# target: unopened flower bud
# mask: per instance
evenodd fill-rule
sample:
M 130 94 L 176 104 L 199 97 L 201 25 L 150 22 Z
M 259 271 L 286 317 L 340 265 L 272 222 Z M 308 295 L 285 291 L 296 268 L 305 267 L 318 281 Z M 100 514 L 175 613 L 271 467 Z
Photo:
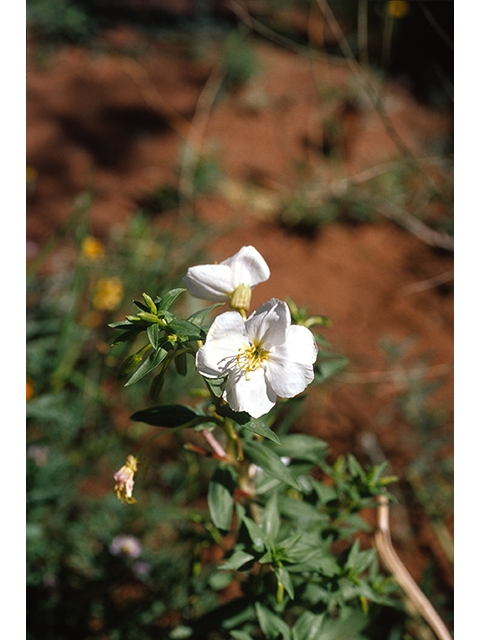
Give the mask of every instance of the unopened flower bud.
M 152 313 L 156 315 L 157 313 L 157 308 L 153 300 L 148 294 L 144 293 L 142 293 L 143 298 L 146 304 Z
M 142 353 L 135 353 L 128 357 L 123 363 L 117 375 L 117 380 L 121 380 L 130 374 L 135 368 L 142 360 Z
M 163 370 L 153 378 L 149 390 L 149 398 L 153 401 L 157 399 L 160 394 L 163 388 L 165 381 L 165 371 Z
M 178 356 L 175 357 L 175 367 L 178 374 L 182 376 L 186 376 L 188 371 L 187 366 L 187 355 L 185 352 L 181 352 Z
M 250 286 L 242 283 L 235 289 L 230 299 L 230 306 L 234 309 L 242 309 L 246 311 L 249 309 L 251 299 L 252 291 Z
M 159 322 L 159 318 L 153 313 L 146 312 L 142 311 L 140 311 L 137 316 L 141 318 L 141 319 L 151 323 L 157 323 Z

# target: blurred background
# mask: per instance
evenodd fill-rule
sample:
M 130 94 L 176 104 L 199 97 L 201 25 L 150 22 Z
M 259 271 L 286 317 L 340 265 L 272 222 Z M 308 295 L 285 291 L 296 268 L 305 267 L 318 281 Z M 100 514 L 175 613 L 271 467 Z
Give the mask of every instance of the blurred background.
M 326 439 L 334 457 L 351 451 L 364 465 L 388 461 L 390 471 L 401 478 L 394 490 L 399 503 L 391 509 L 393 542 L 402 560 L 450 627 L 453 621 L 453 2 L 282 0 L 27 0 L 27 381 L 27 637 L 45 640 L 164 638 L 179 621 L 229 599 L 228 585 L 202 568 L 217 560 L 201 534 L 192 538 L 192 528 L 205 511 L 206 470 L 175 435 L 159 438 L 149 451 L 149 470 L 135 483 L 136 505 L 122 506 L 113 493 L 113 475 L 129 453 L 136 453 L 152 430 L 129 420 L 130 414 L 148 404 L 148 384 L 124 388 L 115 378 L 129 347 L 115 345 L 108 323 L 124 319 L 144 291 L 155 297 L 179 285 L 189 265 L 226 259 L 245 245 L 254 244 L 270 266 L 272 277 L 253 292 L 252 309 L 272 297 L 288 299 L 332 320 L 322 333 L 332 353 L 346 356 L 349 364 L 310 393 L 293 429 Z M 432 637 L 409 610 L 392 617 L 381 638 Z M 186 378 L 168 378 L 161 401 L 181 399 L 197 381 L 193 372 Z M 179 299 L 179 309 L 189 313 L 204 305 L 188 297 Z

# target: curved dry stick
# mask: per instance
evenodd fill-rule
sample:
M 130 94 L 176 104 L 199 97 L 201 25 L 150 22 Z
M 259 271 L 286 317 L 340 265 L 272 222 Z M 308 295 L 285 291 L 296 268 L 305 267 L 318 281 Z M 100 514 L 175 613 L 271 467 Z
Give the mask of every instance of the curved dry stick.
M 450 633 L 430 602 L 422 592 L 409 573 L 394 550 L 391 539 L 389 525 L 389 512 L 388 499 L 384 494 L 378 497 L 379 505 L 377 509 L 377 529 L 374 536 L 375 543 L 380 557 L 386 567 L 392 574 L 404 591 L 417 610 L 422 616 L 437 636 L 439 640 L 452 640 Z

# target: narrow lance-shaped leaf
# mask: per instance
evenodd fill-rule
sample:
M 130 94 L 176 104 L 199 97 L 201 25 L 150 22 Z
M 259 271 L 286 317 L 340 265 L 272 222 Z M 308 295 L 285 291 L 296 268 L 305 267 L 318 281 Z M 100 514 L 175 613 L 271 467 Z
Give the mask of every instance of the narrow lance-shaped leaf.
M 315 365 L 315 383 L 321 383 L 341 371 L 348 363 L 348 359 L 342 356 L 334 356 L 322 360 Z
M 188 407 L 181 405 L 161 405 L 142 410 L 133 414 L 130 419 L 139 422 L 143 422 L 152 426 L 173 428 L 181 426 L 197 419 L 202 418 L 197 413 Z
M 227 570 L 239 570 L 254 559 L 253 555 L 244 551 L 243 549 L 235 549 L 232 555 L 224 563 L 219 566 L 220 569 Z
M 184 288 L 177 288 L 172 290 L 160 299 L 156 305 L 158 309 L 163 310 L 168 310 L 173 303 L 176 299 L 182 293 L 187 290 Z
M 260 418 L 251 418 L 247 423 L 241 424 L 244 428 L 256 434 L 266 438 L 277 444 L 280 444 L 280 441 L 278 437 L 275 432 L 271 430 L 265 422 L 262 417 Z
M 261 520 L 261 526 L 265 533 L 267 538 L 267 541 L 271 543 L 277 538 L 280 528 L 280 516 L 278 508 L 278 503 L 277 494 L 275 491 L 266 503 Z
M 174 333 L 178 336 L 180 336 L 190 340 L 203 340 L 206 336 L 206 332 L 202 328 L 195 324 L 186 320 L 179 320 L 175 319 L 168 324 L 168 330 Z
M 295 624 L 292 631 L 293 640 L 318 640 L 321 636 L 321 630 L 323 626 L 325 615 L 324 613 L 319 614 L 315 614 L 309 611 L 304 611 Z
M 135 372 L 129 379 L 125 385 L 125 386 L 129 386 L 137 382 L 160 364 L 164 360 L 168 353 L 168 351 L 160 347 L 148 356 Z
M 293 459 L 306 460 L 316 463 L 322 462 L 328 452 L 328 446 L 326 442 L 308 435 L 300 434 L 290 434 L 283 436 L 278 448 L 274 449 L 276 453 L 281 456 L 286 456 Z
M 282 461 L 278 455 L 262 443 L 252 442 L 244 443 L 244 448 L 245 454 L 249 457 L 251 461 L 262 469 L 268 474 L 275 478 L 284 482 L 300 491 L 302 490 L 302 487 L 293 473 Z
M 187 320 L 191 322 L 200 326 L 202 325 L 208 312 L 219 306 L 222 306 L 226 303 L 215 303 L 192 314 Z
M 231 472 L 228 468 L 217 467 L 210 481 L 208 491 L 208 504 L 211 517 L 213 522 L 218 529 L 225 531 L 229 531 L 233 510 L 233 496 L 235 485 Z
M 159 325 L 155 323 L 156 324 L 152 324 L 147 327 L 147 336 L 150 342 L 150 343 L 154 349 L 157 349 L 159 345 Z
M 268 640 L 278 640 L 279 636 L 281 636 L 283 640 L 291 640 L 291 633 L 290 629 L 284 620 L 258 602 L 255 603 L 255 608 L 259 624 L 263 632 Z

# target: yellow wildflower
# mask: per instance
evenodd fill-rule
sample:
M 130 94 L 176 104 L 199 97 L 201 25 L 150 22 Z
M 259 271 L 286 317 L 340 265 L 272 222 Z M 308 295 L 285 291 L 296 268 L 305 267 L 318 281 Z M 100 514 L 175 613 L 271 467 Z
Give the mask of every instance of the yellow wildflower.
M 117 277 L 99 279 L 96 285 L 93 300 L 93 306 L 97 309 L 103 311 L 112 311 L 119 307 L 122 300 L 124 291 L 122 281 Z
M 86 236 L 83 241 L 81 250 L 83 255 L 87 258 L 91 260 L 95 260 L 99 258 L 103 255 L 104 251 L 104 247 L 102 243 L 97 239 L 92 236 Z
M 405 17 L 408 13 L 410 9 L 409 4 L 406 0 L 392 0 L 388 3 L 387 10 L 389 15 L 395 18 L 401 18 Z

